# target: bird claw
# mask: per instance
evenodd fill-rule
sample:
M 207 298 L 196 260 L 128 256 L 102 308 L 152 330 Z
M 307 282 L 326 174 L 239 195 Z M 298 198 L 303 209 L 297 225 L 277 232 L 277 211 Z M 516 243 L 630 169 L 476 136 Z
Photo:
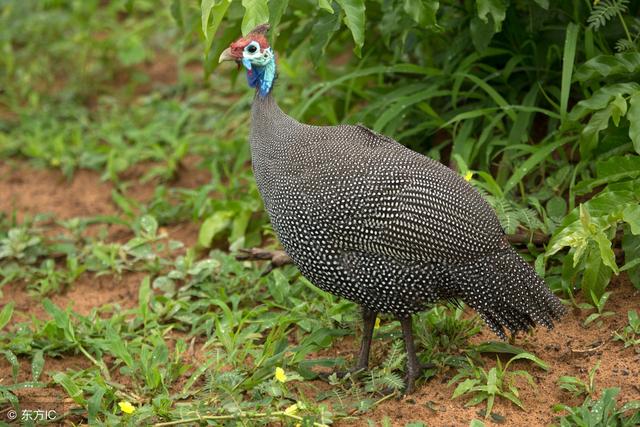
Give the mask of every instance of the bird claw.
M 288 264 L 293 263 L 292 259 L 283 251 L 279 250 L 275 250 L 271 251 L 263 248 L 254 248 L 246 249 L 239 249 L 239 253 L 236 255 L 236 259 L 240 261 L 261 261 L 265 260 L 270 261 L 266 268 L 261 275 L 264 276 L 270 273 L 274 268 L 278 268 Z
M 338 379 L 343 379 L 348 376 L 353 379 L 357 379 L 359 376 L 361 374 L 367 370 L 366 368 L 358 367 L 354 367 L 344 370 L 339 370 L 328 372 L 322 372 L 318 373 L 318 377 L 322 380 L 326 382 L 331 382 L 330 377 L 335 374 Z
M 436 368 L 436 364 L 430 363 L 421 363 L 417 372 L 407 372 L 405 379 L 405 388 L 400 396 L 401 398 L 408 395 L 412 394 L 415 390 L 415 381 L 422 376 L 425 370 L 430 369 Z

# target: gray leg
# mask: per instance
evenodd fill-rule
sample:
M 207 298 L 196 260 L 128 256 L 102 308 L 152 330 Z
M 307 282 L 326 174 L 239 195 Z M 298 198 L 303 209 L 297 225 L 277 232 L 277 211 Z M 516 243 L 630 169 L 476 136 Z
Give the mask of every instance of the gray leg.
M 418 361 L 416 354 L 413 337 L 412 328 L 412 319 L 411 316 L 399 319 L 401 324 L 407 354 L 406 373 L 406 383 L 405 394 L 412 394 L 415 390 L 415 381 L 421 374 L 423 368 Z
M 356 365 L 353 370 L 356 371 L 364 370 L 368 369 L 368 365 L 370 350 L 375 323 L 377 317 L 377 313 L 362 306 L 363 330 L 363 335 Z

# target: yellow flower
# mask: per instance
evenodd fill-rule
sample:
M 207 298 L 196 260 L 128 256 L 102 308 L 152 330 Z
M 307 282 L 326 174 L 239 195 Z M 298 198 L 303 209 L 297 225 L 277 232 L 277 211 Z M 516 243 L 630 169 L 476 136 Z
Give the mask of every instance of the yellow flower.
M 119 406 L 121 411 L 127 414 L 132 414 L 137 409 L 132 404 L 126 401 L 122 401 L 118 403 Z
M 287 381 L 287 377 L 284 370 L 280 367 L 276 367 L 275 372 L 275 376 L 276 380 L 282 383 L 284 383 Z
M 284 413 L 288 415 L 294 415 L 298 410 L 298 406 L 297 404 L 293 404 L 285 409 Z
M 467 171 L 464 177 L 464 178 L 467 182 L 471 181 L 471 180 L 473 176 L 473 172 L 471 171 Z
M 378 329 L 380 328 L 380 324 L 381 322 L 379 317 L 377 317 L 375 321 L 374 329 Z

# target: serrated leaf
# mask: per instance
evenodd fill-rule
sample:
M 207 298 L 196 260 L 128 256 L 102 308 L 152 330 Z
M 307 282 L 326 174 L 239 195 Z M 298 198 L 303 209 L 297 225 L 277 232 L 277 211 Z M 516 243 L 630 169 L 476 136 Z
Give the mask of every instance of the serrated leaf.
M 345 24 L 351 32 L 355 45 L 354 51 L 359 58 L 361 54 L 361 49 L 364 44 L 365 36 L 365 5 L 364 0 L 335 0 L 345 12 Z

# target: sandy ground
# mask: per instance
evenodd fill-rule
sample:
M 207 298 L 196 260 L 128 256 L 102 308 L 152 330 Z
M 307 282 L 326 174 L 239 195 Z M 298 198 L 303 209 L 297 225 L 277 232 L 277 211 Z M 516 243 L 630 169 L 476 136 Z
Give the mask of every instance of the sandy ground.
M 582 402 L 559 389 L 557 382 L 559 377 L 568 375 L 586 379 L 589 370 L 600 360 L 601 366 L 596 376 L 598 390 L 608 387 L 621 387 L 619 401 L 640 399 L 640 354 L 632 348 L 624 349 L 621 343 L 612 340 L 612 333 L 626 325 L 626 312 L 631 309 L 639 310 L 640 294 L 623 275 L 614 279 L 609 288 L 613 292 L 606 308 L 617 313 L 605 319 L 600 327 L 592 325 L 586 328 L 581 325 L 588 313 L 573 309 L 553 331 L 538 329 L 535 334 L 518 337 L 515 344 L 538 356 L 550 365 L 548 373 L 527 363 L 516 363 L 514 368 L 528 370 L 535 378 L 536 388 L 519 381 L 524 411 L 502 400 L 496 402 L 493 412 L 504 418 L 501 425 L 518 426 L 547 426 L 554 421 L 553 405 L 560 402 L 576 405 Z M 57 171 L 37 169 L 19 161 L 0 164 L 0 211 L 10 215 L 14 210 L 20 220 L 27 214 L 51 212 L 59 219 L 114 214 L 116 209 L 111 200 L 111 185 L 100 181 L 98 173 L 79 170 L 70 181 Z M 450 399 L 455 387 L 446 385 L 454 372 L 442 372 L 426 383 L 420 383 L 416 393 L 401 400 L 388 400 L 355 422 L 341 421 L 338 425 L 366 425 L 366 419 L 377 421 L 389 416 L 394 426 L 403 426 L 410 421 L 421 421 L 430 426 L 466 426 L 472 418 L 482 418 L 483 405 L 465 408 L 466 398 Z M 71 306 L 77 313 L 88 314 L 92 308 L 110 304 L 128 308 L 137 305 L 138 286 L 143 275 L 139 273 L 126 273 L 119 277 L 84 274 L 65 292 L 52 296 L 52 300 L 61 307 Z M 3 286 L 0 306 L 12 301 L 16 302 L 16 314 L 12 322 L 28 320 L 32 315 L 41 319 L 46 316 L 38 300 L 26 292 L 24 283 L 13 282 Z M 66 355 L 60 358 L 47 358 L 42 380 L 49 381 L 49 373 L 88 367 L 89 363 L 82 355 Z M 36 404 L 44 399 L 53 399 L 60 410 L 71 403 L 57 387 L 20 393 L 21 402 L 28 406 L 30 401 Z M 189 246 L 196 241 L 198 229 L 196 224 L 179 224 L 164 229 L 172 239 L 180 240 Z M 358 343 L 350 336 L 333 345 L 332 355 L 354 356 Z M 4 358 L 0 358 L 0 384 L 12 383 L 11 367 Z M 194 187 L 206 182 L 208 176 L 200 174 L 191 175 L 175 185 Z M 137 198 L 144 199 L 152 194 L 152 183 L 136 187 Z M 31 376 L 29 360 L 21 360 L 20 380 L 29 380 Z M 494 336 L 486 329 L 472 339 L 478 342 L 494 340 Z M 495 363 L 495 357 L 486 356 L 487 367 Z M 316 382 L 318 390 L 326 390 L 327 384 Z M 488 418 L 487 425 L 500 424 Z M 379 342 L 374 345 L 379 347 L 384 344 Z

